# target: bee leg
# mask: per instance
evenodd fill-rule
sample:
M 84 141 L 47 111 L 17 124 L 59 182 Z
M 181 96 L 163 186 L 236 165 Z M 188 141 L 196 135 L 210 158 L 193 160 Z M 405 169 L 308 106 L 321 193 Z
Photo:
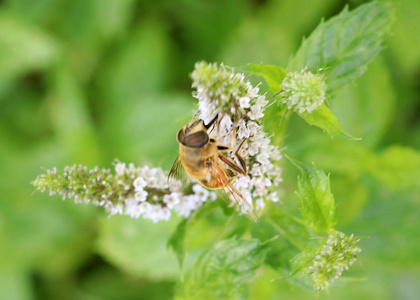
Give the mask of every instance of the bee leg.
M 238 119 L 237 119 L 233 125 L 232 129 L 232 133 L 231 146 L 226 146 L 218 145 L 218 150 L 225 152 L 232 151 L 235 143 L 236 133 L 236 128 L 238 123 L 245 115 L 245 114 Z M 236 152 L 239 151 L 240 148 L 244 142 L 243 140 L 240 145 L 238 147 L 237 151 L 235 151 L 235 156 L 236 154 Z M 223 115 L 219 121 L 219 125 L 222 119 L 223 119 L 224 115 Z M 219 133 L 217 136 L 217 141 L 218 139 Z
M 228 158 L 222 155 L 219 155 L 219 158 L 232 170 L 239 174 L 244 175 L 242 176 L 247 176 L 247 168 L 246 164 L 244 160 L 239 153 L 240 150 L 242 146 L 247 139 L 246 138 L 242 140 L 242 141 L 237 148 L 234 153 L 237 159 L 239 160 L 240 166 Z M 218 147 L 219 150 L 226 150 L 228 151 L 230 149 L 223 149 L 229 147 L 219 146 Z
M 207 130 L 213 125 L 216 120 L 218 120 L 219 115 L 217 114 L 206 126 L 204 123 L 204 126 Z M 209 134 L 213 131 L 214 127 L 213 127 L 209 133 Z M 219 122 L 217 123 L 220 123 L 220 119 Z

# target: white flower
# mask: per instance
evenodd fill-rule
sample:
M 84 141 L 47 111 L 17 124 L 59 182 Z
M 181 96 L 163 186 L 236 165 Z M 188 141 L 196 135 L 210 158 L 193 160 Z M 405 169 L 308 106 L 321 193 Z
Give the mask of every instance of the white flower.
M 126 164 L 124 163 L 118 163 L 115 165 L 115 169 L 116 175 L 120 176 L 124 175 L 126 168 Z
M 259 210 L 263 209 L 265 207 L 265 203 L 263 198 L 258 198 L 256 201 L 256 209 Z
M 239 130 L 237 132 L 237 137 L 241 140 L 245 138 L 248 138 L 250 135 L 249 129 L 247 127 L 244 121 L 242 120 L 241 119 L 238 123 Z
M 137 177 L 134 181 L 133 185 L 134 185 L 136 191 L 141 190 L 143 190 L 147 185 L 147 183 L 145 179 L 141 177 Z
M 248 129 L 251 136 L 256 135 L 259 130 L 260 130 L 260 126 L 255 122 L 251 121 L 250 120 L 247 124 Z
M 201 186 L 202 185 L 196 184 L 194 185 L 193 185 L 192 189 L 195 194 L 196 195 L 198 196 L 200 200 L 204 202 L 205 201 L 207 200 L 209 195 L 209 191 Z
M 140 202 L 142 202 L 146 201 L 148 193 L 148 192 L 144 190 L 140 190 L 135 193 L 135 199 Z
M 154 223 L 156 223 L 161 220 L 162 220 L 162 207 L 159 205 L 151 205 L 151 208 L 148 214 L 144 216 L 147 218 L 151 219 Z
M 250 98 L 248 97 L 241 97 L 239 100 L 239 104 L 241 108 L 249 108 L 250 106 Z
M 250 112 L 248 112 L 248 117 L 252 120 L 257 120 L 263 117 L 265 115 L 262 112 L 262 108 L 258 106 L 253 106 Z
M 177 192 L 172 192 L 171 194 L 167 194 L 163 196 L 163 202 L 166 203 L 166 204 L 169 209 L 173 209 L 175 207 L 180 203 L 181 199 L 180 200 L 181 193 Z
M 138 218 L 147 211 L 149 210 L 150 203 L 146 202 L 143 202 L 139 204 L 137 200 L 132 198 L 129 199 L 128 198 L 125 204 L 125 214 L 128 215 L 133 218 Z
M 118 204 L 106 207 L 107 211 L 109 212 L 111 216 L 114 215 L 119 214 L 123 214 L 124 205 L 121 203 L 116 203 Z
M 147 202 L 143 202 L 138 205 L 139 211 L 142 214 L 148 214 L 151 210 L 151 204 Z
M 277 192 L 274 192 L 270 193 L 267 197 L 267 199 L 273 202 L 278 202 L 279 200 Z
M 171 214 L 171 212 L 169 208 L 167 207 L 165 207 L 161 209 L 161 220 L 169 221 Z
M 257 196 L 254 200 L 258 209 L 264 208 L 264 201 L 271 194 L 269 188 L 275 188 L 281 181 L 281 168 L 274 165 L 274 161 L 281 158 L 280 152 L 277 147 L 270 145 L 270 140 L 259 123 L 269 102 L 264 95 L 259 95 L 259 86 L 253 87 L 251 83 L 245 80 L 245 75 L 228 70 L 222 65 L 220 67 L 215 64 L 208 64 L 204 62 L 195 64 L 195 69 L 192 74 L 193 86 L 197 91 L 192 95 L 199 100 L 199 119 L 210 120 L 220 113 L 223 117 L 220 121 L 219 129 L 213 130 L 212 137 L 217 137 L 220 145 L 230 145 L 232 140 L 232 128 L 233 120 L 238 120 L 235 141 L 235 149 L 246 138 L 239 153 L 245 160 L 248 166 L 248 177 L 238 175 L 233 183 L 243 196 L 247 195 L 252 205 L 251 195 Z M 230 158 L 238 163 L 232 152 L 227 153 Z
M 209 195 L 208 201 L 215 201 L 217 198 L 217 194 L 214 192 L 210 192 Z
M 186 195 L 181 198 L 181 202 L 176 206 L 175 205 L 174 209 L 180 216 L 186 217 L 185 218 L 189 217 L 192 211 L 198 208 L 202 205 L 202 201 L 200 199 L 198 195 L 193 194 L 191 195 Z

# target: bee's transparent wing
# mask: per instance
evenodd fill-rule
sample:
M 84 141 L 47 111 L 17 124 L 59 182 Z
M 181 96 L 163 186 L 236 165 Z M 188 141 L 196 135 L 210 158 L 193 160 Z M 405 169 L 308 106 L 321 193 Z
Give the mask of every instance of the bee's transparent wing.
M 225 191 L 230 195 L 231 195 L 236 202 L 241 211 L 247 215 L 252 221 L 256 222 L 258 221 L 258 217 L 256 212 L 254 208 L 232 184 L 230 184 L 225 187 Z
M 185 186 L 187 182 L 188 177 L 179 157 L 180 156 L 178 156 L 173 165 L 168 175 L 168 181 L 169 185 L 176 184 L 175 181 L 178 181 L 180 186 L 179 187 Z
M 258 217 L 253 207 L 243 196 L 230 182 L 224 170 L 216 165 L 212 164 L 209 168 L 209 171 L 212 177 L 220 182 L 222 186 L 225 186 L 224 190 L 227 195 L 231 195 L 237 204 L 240 210 L 244 213 L 253 221 L 258 221 Z

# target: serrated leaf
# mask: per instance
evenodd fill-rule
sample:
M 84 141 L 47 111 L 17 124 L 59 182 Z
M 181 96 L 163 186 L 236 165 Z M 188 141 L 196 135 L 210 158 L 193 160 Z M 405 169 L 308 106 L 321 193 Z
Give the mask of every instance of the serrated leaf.
M 316 253 L 317 249 L 315 248 L 308 248 L 303 251 L 291 259 L 290 262 L 291 268 L 289 276 L 287 278 L 288 281 L 293 284 L 307 290 L 313 290 L 312 285 L 313 285 L 312 280 L 309 274 L 309 268 Z
M 334 228 L 336 221 L 336 209 L 334 197 L 330 189 L 330 180 L 323 170 L 318 169 L 314 166 L 306 166 L 299 162 L 288 157 L 289 160 L 300 170 L 302 175 L 298 179 L 298 189 L 297 194 L 301 201 L 301 212 L 308 226 L 313 230 L 319 232 L 326 232 Z
M 265 258 L 268 248 L 256 239 L 244 240 L 233 239 L 224 240 L 217 243 L 214 248 L 204 253 L 199 259 L 194 267 L 190 276 L 184 286 L 184 299 L 235 299 L 235 297 L 243 292 L 246 282 L 255 275 L 255 271 L 261 266 Z
M 327 132 L 331 136 L 340 135 L 349 139 L 358 139 L 344 132 L 339 123 L 337 119 L 333 114 L 329 108 L 324 104 L 321 107 L 315 110 L 311 113 L 305 114 L 299 114 L 309 125 L 314 125 L 322 129 Z
M 317 72 L 318 69 L 323 68 L 327 78 L 328 90 L 332 90 L 362 75 L 366 70 L 367 65 L 373 61 L 378 54 L 383 48 L 384 40 L 389 36 L 391 26 L 393 22 L 393 7 L 390 3 L 374 1 L 360 6 L 351 12 L 345 7 L 341 13 L 327 21 L 320 24 L 307 39 L 303 41 L 297 53 L 289 62 L 288 69 L 291 71 L 297 71 L 307 67 L 310 71 Z
M 249 63 L 245 67 L 239 68 L 239 70 L 252 74 L 258 75 L 264 78 L 268 85 L 272 93 L 277 93 L 281 90 L 280 85 L 286 75 L 286 70 L 283 68 L 278 66 L 272 65 L 253 64 Z

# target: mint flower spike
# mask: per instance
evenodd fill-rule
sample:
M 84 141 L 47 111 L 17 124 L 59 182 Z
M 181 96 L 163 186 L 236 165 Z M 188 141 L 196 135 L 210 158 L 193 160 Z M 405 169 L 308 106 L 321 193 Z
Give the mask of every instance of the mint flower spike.
M 290 109 L 292 109 L 296 112 L 301 113 L 311 113 L 320 107 L 326 100 L 326 94 L 327 86 L 325 82 L 325 76 L 319 73 L 315 74 L 312 73 L 305 68 L 299 72 L 291 72 L 286 75 L 280 86 L 282 90 L 280 94 L 281 96 L 281 101 Z
M 216 193 L 207 191 L 198 184 L 193 186 L 191 194 L 186 194 L 176 188 L 181 184 L 167 185 L 167 173 L 160 168 L 136 167 L 132 163 L 128 164 L 117 162 L 115 166 L 115 175 L 108 169 L 100 169 L 96 167 L 90 170 L 86 166 L 76 165 L 66 167 L 61 175 L 55 168 L 37 177 L 32 183 L 40 192 L 49 191 L 50 195 L 60 194 L 63 199 L 73 198 L 75 203 L 89 203 L 103 207 L 110 215 L 123 214 L 135 218 L 142 217 L 146 219 L 150 219 L 155 223 L 161 220 L 169 221 L 172 211 L 183 217 L 188 218 L 192 211 L 197 209 L 206 201 L 216 200 Z
M 213 130 L 211 137 L 215 138 L 218 131 L 218 144 L 230 146 L 234 129 L 232 125 L 237 124 L 234 150 L 244 139 L 248 140 L 241 146 L 241 156 L 245 159 L 248 169 L 248 176 L 238 175 L 233 184 L 250 204 L 261 210 L 265 205 L 266 199 L 275 202 L 279 201 L 279 195 L 274 191 L 282 180 L 281 176 L 282 170 L 275 162 L 281 159 L 280 149 L 272 144 L 270 138 L 263 130 L 262 118 L 269 102 L 264 95 L 259 94 L 259 86 L 254 86 L 245 79 L 245 75 L 241 73 L 235 73 L 233 69 L 214 63 L 207 63 L 202 61 L 195 64 L 195 68 L 191 75 L 193 81 L 192 86 L 195 90 L 192 95 L 198 100 L 199 118 L 208 124 L 217 114 L 222 118 L 218 130 Z M 233 153 L 228 153 L 234 161 Z
M 314 289 L 320 291 L 325 289 L 332 284 L 342 275 L 343 271 L 346 271 L 357 259 L 356 254 L 361 252 L 360 248 L 356 246 L 357 242 L 361 239 L 356 239 L 353 234 L 348 237 L 343 233 L 338 231 L 336 231 L 329 235 L 325 242 L 320 247 L 315 256 L 309 269 L 311 274 Z

